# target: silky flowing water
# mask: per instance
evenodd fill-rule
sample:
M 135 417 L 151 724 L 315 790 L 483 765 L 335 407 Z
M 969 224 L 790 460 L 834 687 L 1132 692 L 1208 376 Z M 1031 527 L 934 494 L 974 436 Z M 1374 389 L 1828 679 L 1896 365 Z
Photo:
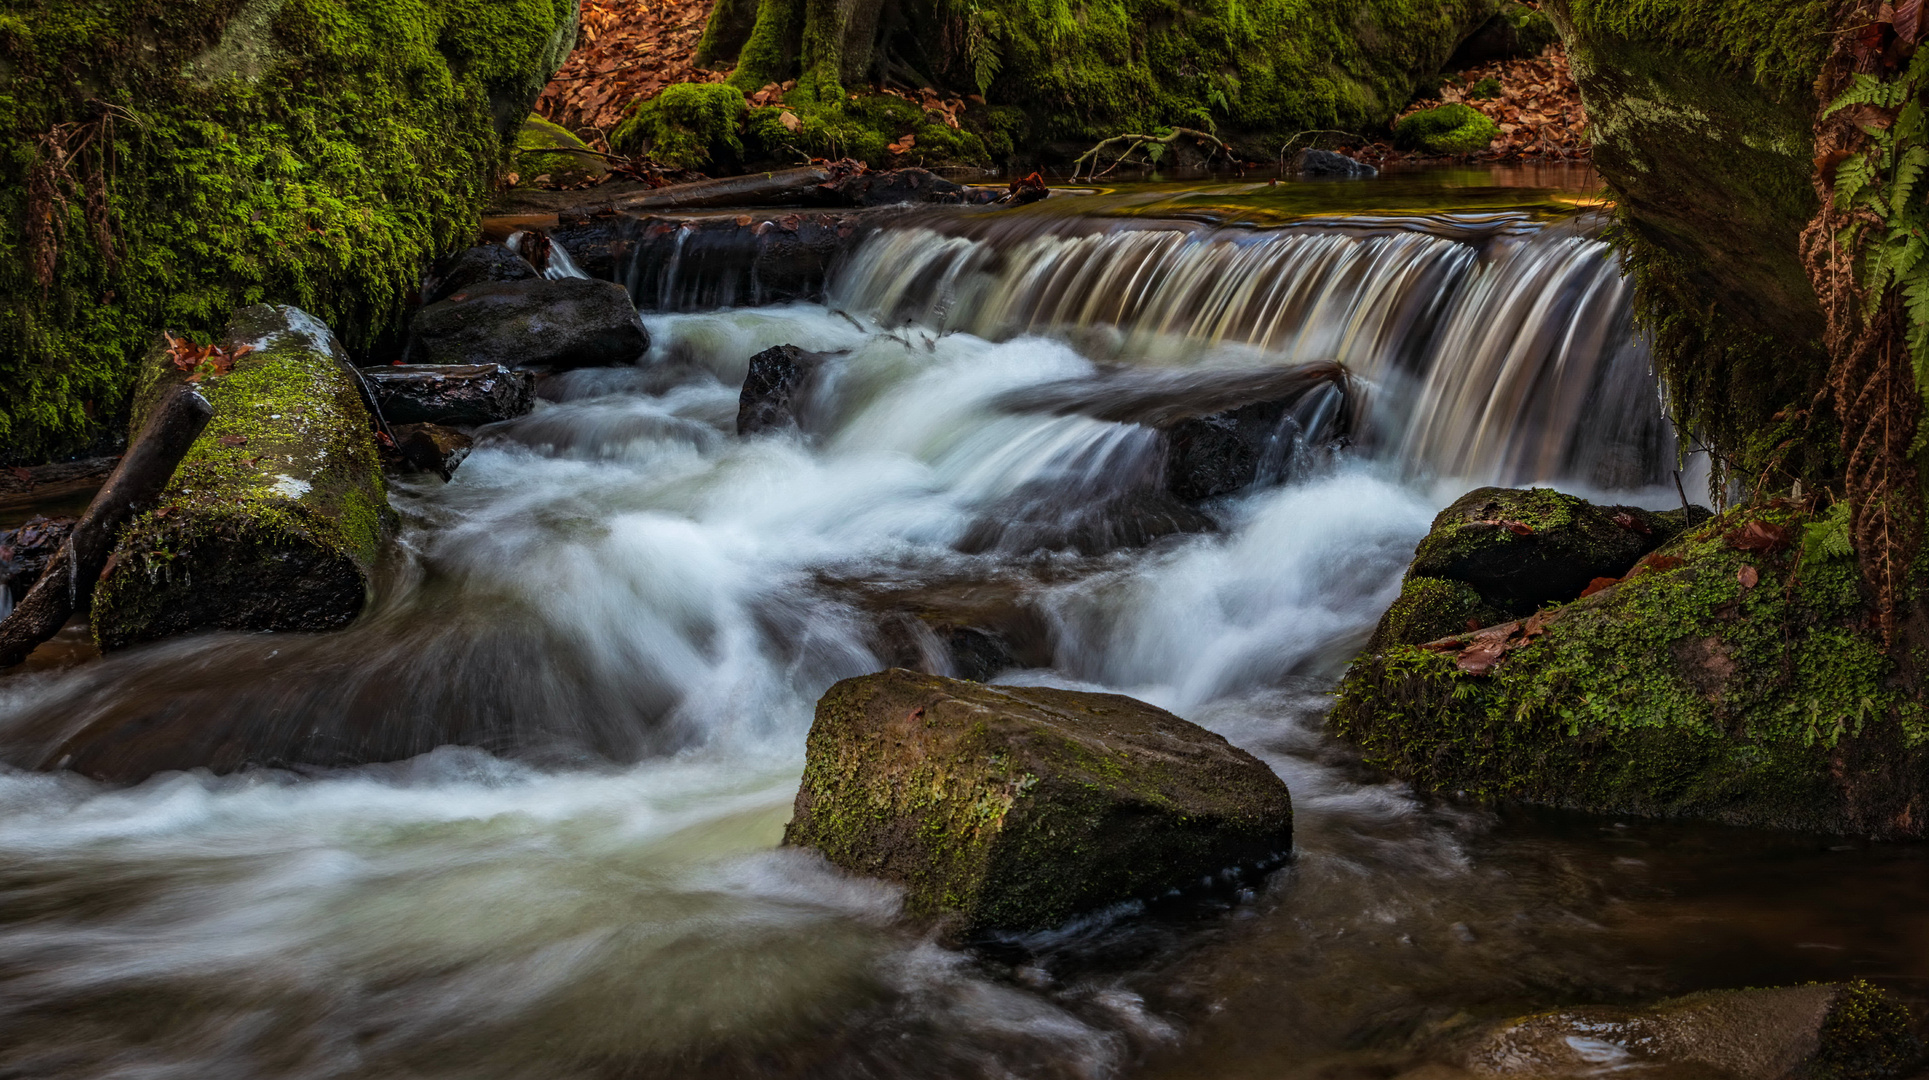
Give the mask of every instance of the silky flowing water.
M 876 235 L 839 270 L 826 303 L 649 315 L 655 345 L 644 367 L 561 376 L 535 414 L 493 430 L 452 481 L 397 484 L 404 540 L 369 613 L 343 634 L 175 640 L 70 670 L 0 681 L 0 740 L 12 760 L 48 768 L 0 772 L 0 1077 L 1390 1077 L 1425 1064 L 1430 1031 L 1569 1003 L 1636 1002 L 1694 989 L 1868 976 L 1916 997 L 1929 991 L 1929 883 L 1920 849 L 1625 820 L 1486 809 L 1417 795 L 1366 770 L 1320 730 L 1327 693 L 1387 602 L 1435 510 L 1475 484 L 1540 482 L 1660 507 L 1676 504 L 1673 445 L 1611 252 L 1577 219 L 1485 208 L 1435 221 L 1319 221 L 1266 230 L 1222 218 L 929 214 Z M 1128 692 L 1213 729 L 1272 764 L 1294 794 L 1297 857 L 1248 888 L 1114 909 L 1052 932 L 958 950 L 898 917 L 895 892 L 780 846 L 815 699 L 831 682 L 881 665 L 866 597 L 961 586 L 1032 605 L 1049 626 L 1049 663 L 1000 680 Z M 1050 528 L 990 545 L 964 542 L 986 524 L 1111 498 L 1139 481 L 1160 450 L 1148 428 L 1026 402 L 1183 392 L 1250 369 L 1337 359 L 1362 380 L 1367 408 L 1349 448 L 1328 449 L 1332 410 L 1302 410 L 1269 485 L 1209 505 L 1214 530 L 1086 553 L 1050 543 Z M 733 425 L 748 356 L 785 341 L 834 354 L 799 408 L 803 430 L 742 440 Z M 163 760 L 189 728 L 205 761 L 232 745 L 310 747 L 289 769 L 165 772 L 133 787 L 99 784 L 64 768 L 101 751 L 99 731 Z

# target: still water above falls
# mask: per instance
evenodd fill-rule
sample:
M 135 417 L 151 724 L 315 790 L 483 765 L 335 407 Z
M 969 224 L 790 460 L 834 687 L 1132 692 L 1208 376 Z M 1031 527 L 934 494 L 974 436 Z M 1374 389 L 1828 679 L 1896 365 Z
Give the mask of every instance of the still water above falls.
M 1346 1063 L 1389 1077 L 1428 1058 L 1421 1032 L 1451 1017 L 1813 977 L 1875 976 L 1928 986 L 1929 911 L 1917 857 L 1906 850 L 1826 851 L 1816 841 L 1430 807 L 1362 772 L 1319 732 L 1324 693 L 1384 606 L 1435 509 L 1476 482 L 1543 482 L 1671 504 L 1673 447 L 1612 255 L 1580 222 L 1483 213 L 1447 228 L 1321 223 L 1269 231 L 1169 221 L 934 216 L 875 234 L 841 266 L 824 303 L 651 315 L 648 364 L 558 376 L 538 412 L 492 430 L 452 481 L 399 485 L 405 544 L 363 620 L 335 636 L 213 637 L 164 643 L 69 672 L 0 682 L 0 748 L 14 764 L 67 771 L 0 774 L 0 1075 L 294 1077 L 902 1076 L 906 1077 L 1315 1076 Z M 1260 889 L 1110 915 L 985 951 L 952 952 L 895 917 L 896 895 L 775 845 L 794 793 L 813 701 L 832 681 L 910 657 L 940 670 L 964 661 L 909 613 L 938 610 L 1029 629 L 1002 681 L 1128 692 L 1219 731 L 1273 765 L 1294 793 L 1299 858 Z M 1283 419 L 1273 485 L 1200 504 L 1201 524 L 1138 546 L 1085 552 L 1051 543 L 1053 521 L 1090 504 L 1136 513 L 1164 446 L 1152 428 L 1107 417 L 1281 367 L 1328 360 L 1352 372 L 1352 402 L 1321 398 Z M 733 424 L 749 355 L 782 342 L 829 354 L 800 409 L 804 430 L 740 440 Z M 286 769 L 162 774 L 130 788 L 82 778 L 255 761 Z M 979 544 L 987 521 L 1045 523 Z

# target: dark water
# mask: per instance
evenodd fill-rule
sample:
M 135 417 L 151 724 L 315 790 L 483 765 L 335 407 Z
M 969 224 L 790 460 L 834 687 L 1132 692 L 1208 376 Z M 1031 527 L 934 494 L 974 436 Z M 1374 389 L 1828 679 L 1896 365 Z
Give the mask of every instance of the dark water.
M 974 233 L 951 224 L 885 237 L 844 270 L 829 304 L 655 316 L 649 368 L 572 374 L 536 414 L 496 432 L 448 483 L 398 484 L 405 548 L 366 619 L 341 635 L 173 641 L 79 668 L 0 681 L 0 743 L 15 761 L 45 761 L 134 734 L 179 749 L 188 731 L 414 754 L 385 765 L 165 774 L 127 788 L 57 772 L 0 772 L 0 1077 L 1437 1077 L 1438 1031 L 1555 1005 L 1638 1002 L 1696 989 L 1866 976 L 1917 1000 L 1929 997 L 1929 885 L 1923 849 L 1426 802 L 1364 770 L 1319 730 L 1327 692 L 1380 613 L 1434 511 L 1474 483 L 1546 481 L 1666 506 L 1672 445 L 1606 249 L 1536 209 L 1496 243 L 1368 222 L 1343 232 L 1258 234 L 1226 221 L 1181 223 L 1147 242 L 1144 214 L 1068 232 L 1054 219 Z M 1007 681 L 1112 689 L 1168 707 L 1264 757 L 1293 790 L 1297 859 L 1269 878 L 974 951 L 949 950 L 897 915 L 895 892 L 776 846 L 796 788 L 812 703 L 830 682 L 883 664 L 881 603 L 1019 613 L 1039 640 Z M 1209 504 L 1211 530 L 1102 553 L 969 543 L 989 513 L 1021 516 L 1127 482 L 1154 436 L 1120 419 L 1153 387 L 1218 384 L 1308 360 L 1341 360 L 1367 383 L 1377 437 L 1293 463 L 1282 484 Z M 741 441 L 732 428 L 746 357 L 781 341 L 838 353 L 811 392 L 804 432 Z M 1344 198 L 1378 216 L 1409 195 L 1362 185 Z M 1443 180 L 1432 196 L 1487 214 L 1498 209 Z M 1261 288 L 1304 283 L 1269 307 Z

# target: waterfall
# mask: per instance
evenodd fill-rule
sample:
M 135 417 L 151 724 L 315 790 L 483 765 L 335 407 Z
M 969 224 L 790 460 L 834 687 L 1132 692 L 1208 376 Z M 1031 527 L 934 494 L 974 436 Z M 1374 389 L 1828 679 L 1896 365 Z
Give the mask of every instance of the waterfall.
M 855 251 L 832 282 L 829 303 L 891 326 L 913 324 L 1000 340 L 1037 334 L 1067 340 L 1095 358 L 1174 366 L 1340 364 L 1373 387 L 1374 426 L 1411 471 L 1516 484 L 1568 480 L 1603 489 L 1655 484 L 1673 457 L 1673 436 L 1663 417 L 1645 345 L 1634 332 L 1628 292 L 1614 251 L 1581 221 L 1544 224 L 1520 217 L 1488 217 L 1425 230 L 1388 224 L 1321 224 L 1272 230 L 1129 222 L 1093 231 L 1090 222 L 1039 221 L 1028 232 L 1009 222 L 973 233 L 922 226 L 881 230 Z

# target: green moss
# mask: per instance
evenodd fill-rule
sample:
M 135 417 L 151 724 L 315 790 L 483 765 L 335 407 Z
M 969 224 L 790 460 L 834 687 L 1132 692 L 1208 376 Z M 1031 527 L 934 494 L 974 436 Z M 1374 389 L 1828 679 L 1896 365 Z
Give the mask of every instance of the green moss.
M 131 521 L 117 544 L 112 566 L 95 593 L 92 626 L 102 644 L 119 645 L 148 636 L 147 627 L 167 623 L 174 612 L 207 605 L 197 592 L 214 573 L 245 578 L 248 568 L 235 560 L 287 561 L 292 551 L 312 552 L 352 578 L 366 577 L 381 555 L 390 517 L 368 416 L 346 358 L 320 353 L 304 333 L 272 332 L 256 338 L 252 328 L 283 325 L 271 319 L 240 324 L 237 340 L 260 341 L 263 346 L 237 360 L 230 374 L 205 376 L 198 388 L 214 408 L 209 424 L 181 461 L 157 508 Z M 167 364 L 165 349 L 155 349 L 145 364 L 151 373 L 139 395 L 148 404 L 182 377 Z M 265 315 L 272 309 L 250 308 L 242 316 Z
M 14 459 L 45 456 L 76 447 L 122 415 L 138 355 L 158 329 L 210 334 L 239 306 L 269 299 L 297 304 L 335 326 L 357 348 L 396 324 L 423 262 L 472 238 L 517 122 L 572 42 L 575 0 L 91 0 L 19 0 L 0 27 L 7 76 L 0 95 L 0 251 L 0 422 L 0 441 Z M 54 161 L 49 138 L 64 138 L 75 156 L 56 183 L 65 200 L 53 208 L 59 256 L 44 289 L 27 257 L 26 190 Z
M 1410 98 L 1418 80 L 1435 74 L 1460 39 L 1500 8 L 1494 0 L 1207 0 L 1182 7 L 1165 0 L 966 0 L 955 4 L 915 3 L 897 10 L 905 26 L 888 50 L 921 57 L 935 83 L 978 91 L 993 105 L 1023 110 L 1029 146 L 1012 139 L 1015 124 L 994 120 L 995 135 L 974 129 L 985 150 L 1036 158 L 1047 143 L 1075 144 L 1072 155 L 1101 138 L 1180 125 L 1216 131 L 1252 157 L 1270 160 L 1289 137 L 1311 129 L 1381 130 Z M 870 56 L 857 55 L 837 29 L 837 5 L 815 0 L 763 0 L 732 81 L 748 93 L 770 82 L 799 81 L 788 101 L 826 109 L 877 74 Z M 867 146 L 869 139 L 827 115 L 818 128 L 828 144 Z M 956 134 L 927 133 L 952 153 L 973 149 Z M 733 36 L 717 21 L 741 16 L 733 7 L 711 23 L 720 42 Z
M 1395 145 L 1405 149 L 1418 149 L 1437 154 L 1472 154 L 1485 149 L 1500 133 L 1498 125 L 1490 118 L 1469 106 L 1455 103 L 1420 111 L 1404 117 L 1394 126 Z
M 1477 81 L 1468 91 L 1469 97 L 1476 99 L 1491 99 L 1500 96 L 1502 87 L 1499 80 L 1493 76 Z
M 1366 650 L 1376 652 L 1396 644 L 1420 644 L 1458 633 L 1507 621 L 1508 615 L 1491 604 L 1471 586 L 1463 582 L 1423 576 L 1410 576 L 1403 584 L 1401 595 L 1383 616 Z
M 1834 1006 L 1821 1029 L 1818 1049 L 1804 1074 L 1817 1080 L 1879 1080 L 1904 1075 L 1906 1070 L 1921 1063 L 1922 1046 L 1909 1011 L 1876 986 L 1862 979 L 1841 986 Z
M 1765 557 L 1736 550 L 1723 536 L 1751 519 L 1795 528 L 1804 522 L 1790 507 L 1773 504 L 1716 518 L 1661 549 L 1684 562 L 1674 569 L 1644 572 L 1602 593 L 1567 606 L 1542 637 L 1508 654 L 1487 677 L 1462 674 L 1452 655 L 1399 646 L 1361 656 L 1346 675 L 1331 725 L 1376 763 L 1424 788 L 1600 811 L 1695 817 L 1749 824 L 1882 835 L 1919 835 L 1925 826 L 1920 802 L 1929 774 L 1922 705 L 1898 683 L 1896 668 L 1871 628 L 1855 565 L 1849 558 L 1800 559 L 1798 547 Z M 1739 580 L 1744 565 L 1760 575 L 1753 589 Z
M 802 157 L 857 158 L 877 167 L 918 166 L 983 163 L 990 158 L 985 142 L 973 131 L 953 128 L 928 116 L 917 104 L 894 95 L 871 93 L 820 101 L 792 92 L 783 105 L 753 109 L 746 129 L 752 150 L 775 160 L 794 160 Z M 911 147 L 893 155 L 887 148 L 907 135 L 914 136 Z M 796 131 L 786 126 L 783 117 L 787 113 L 796 118 Z
M 1640 319 L 1653 336 L 1657 366 L 1668 384 L 1671 410 L 1680 426 L 1717 446 L 1754 479 L 1773 465 L 1752 437 L 1811 402 L 1826 370 L 1820 308 L 1799 259 L 1799 234 L 1818 209 L 1812 183 L 1814 84 L 1828 43 L 1828 10 L 1821 0 L 1771 5 L 1738 0 L 1552 0 L 1544 6 L 1561 30 L 1588 108 L 1597 167 L 1612 191 Z M 1784 473 L 1813 481 L 1837 475 L 1836 430 L 1825 419 L 1768 445 Z
M 741 134 L 748 109 L 744 94 L 730 84 L 676 84 L 636 104 L 611 136 L 611 145 L 621 153 L 643 153 L 660 164 L 689 169 L 740 162 L 745 152 Z
M 571 183 L 598 178 L 609 172 L 601 157 L 594 153 L 582 140 L 566 129 L 534 114 L 524 120 L 518 131 L 514 167 L 519 174 L 527 179 L 548 174 L 556 183 Z

